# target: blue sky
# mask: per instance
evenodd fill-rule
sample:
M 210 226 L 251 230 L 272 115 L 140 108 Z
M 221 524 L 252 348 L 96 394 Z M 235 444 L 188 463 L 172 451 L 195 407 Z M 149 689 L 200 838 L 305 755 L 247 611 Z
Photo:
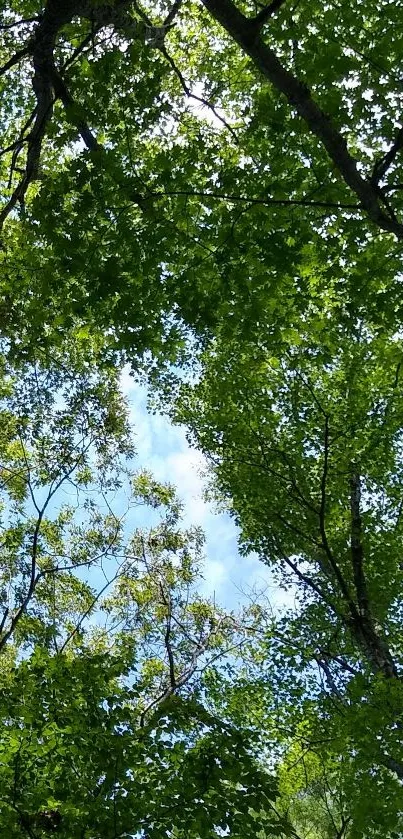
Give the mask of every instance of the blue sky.
M 204 480 L 202 474 L 205 463 L 200 453 L 188 444 L 184 428 L 175 426 L 163 415 L 152 415 L 147 412 L 147 391 L 130 377 L 129 372 L 124 371 L 122 377 L 122 387 L 130 406 L 130 414 L 138 456 L 136 465 L 151 471 L 157 479 L 174 484 L 185 506 L 184 519 L 186 525 L 194 524 L 202 527 L 206 535 L 204 580 L 201 594 L 215 597 L 217 603 L 228 608 L 234 608 L 241 603 L 246 603 L 250 594 L 258 591 L 268 597 L 274 607 L 285 601 L 285 596 L 273 582 L 269 569 L 255 557 L 240 557 L 237 548 L 237 530 L 229 514 L 215 512 L 213 505 L 203 499 Z

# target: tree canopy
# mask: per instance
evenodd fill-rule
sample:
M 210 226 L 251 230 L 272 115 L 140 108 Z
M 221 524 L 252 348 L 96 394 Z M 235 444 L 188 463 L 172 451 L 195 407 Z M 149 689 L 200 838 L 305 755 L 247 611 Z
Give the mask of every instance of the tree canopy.
M 292 836 L 296 839 L 396 838 L 402 831 L 402 372 L 402 127 L 401 118 L 402 8 L 393 2 L 274 0 L 265 5 L 254 0 L 163 0 L 158 4 L 128 0 L 10 0 L 1 4 L 0 39 L 0 321 L 1 527 L 0 600 L 1 826 L 6 836 L 42 837 L 49 834 L 89 839 L 138 835 L 146 837 Z M 159 483 L 147 469 L 133 472 L 134 445 L 119 381 L 123 362 L 149 382 L 155 405 L 184 426 L 210 466 L 209 495 L 230 511 L 239 528 L 241 553 L 256 552 L 292 604 L 276 611 L 256 596 L 248 609 L 231 615 L 199 595 L 203 535 L 180 524 L 181 506 L 173 487 Z

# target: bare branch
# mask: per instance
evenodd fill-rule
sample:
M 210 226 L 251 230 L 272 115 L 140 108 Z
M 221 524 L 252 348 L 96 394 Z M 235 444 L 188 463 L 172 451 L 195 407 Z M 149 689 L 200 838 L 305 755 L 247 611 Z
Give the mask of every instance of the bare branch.
M 302 531 L 299 527 L 295 525 L 284 516 L 277 511 L 273 511 L 275 516 L 287 529 L 301 538 L 307 543 L 314 546 L 316 548 L 321 547 L 321 543 L 319 542 L 308 533 Z
M 32 55 L 34 74 L 32 85 L 37 102 L 35 113 L 35 121 L 28 139 L 28 149 L 25 170 L 20 181 L 0 213 L 0 227 L 18 203 L 23 204 L 28 187 L 38 176 L 43 141 L 49 123 L 52 117 L 54 103 L 59 97 L 67 108 L 75 105 L 65 83 L 55 66 L 54 52 L 59 32 L 76 15 L 86 18 L 98 29 L 113 23 L 118 27 L 124 22 L 129 0 L 120 0 L 114 4 L 96 4 L 74 0 L 62 4 L 53 0 L 48 0 L 43 14 L 40 19 L 28 44 L 16 53 L 0 70 L 0 75 L 4 74 L 28 54 Z M 86 146 L 92 151 L 100 147 L 87 124 L 82 120 L 77 120 L 76 126 Z M 72 62 L 86 44 L 88 36 L 81 44 L 66 63 Z
M 336 835 L 336 839 L 343 839 L 346 833 L 348 827 L 351 822 L 351 818 L 342 816 L 341 819 L 341 826 Z
M 107 580 L 105 584 L 97 593 L 93 599 L 90 605 L 83 613 L 80 617 L 77 623 L 73 629 L 69 634 L 61 646 L 58 650 L 59 654 L 63 653 L 66 647 L 77 633 L 81 627 L 84 621 L 91 613 L 94 607 L 108 588 L 121 574 L 119 571 L 111 580 Z
M 382 187 L 382 193 L 386 193 L 390 192 L 403 190 L 403 183 L 398 183 L 393 185 L 389 185 Z
M 374 672 L 381 672 L 388 678 L 399 678 L 398 672 L 388 645 L 376 626 L 370 605 L 368 592 L 364 569 L 364 554 L 362 540 L 362 527 L 360 507 L 361 487 L 360 477 L 353 464 L 350 485 L 351 534 L 350 539 L 352 567 L 357 598 L 358 610 L 351 610 L 351 620 L 350 629 L 363 650 Z

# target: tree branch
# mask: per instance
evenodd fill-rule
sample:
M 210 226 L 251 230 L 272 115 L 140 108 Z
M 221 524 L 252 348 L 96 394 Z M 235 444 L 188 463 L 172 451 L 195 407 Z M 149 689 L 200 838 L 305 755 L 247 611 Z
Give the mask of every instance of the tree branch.
M 25 18 L 6 24 L 0 24 L 0 31 L 8 31 L 13 28 L 20 26 L 38 22 L 40 19 L 39 15 L 31 17 Z
M 345 671 L 350 673 L 351 675 L 356 676 L 360 674 L 360 671 L 355 669 L 344 659 L 338 655 L 334 655 L 327 650 L 320 649 L 321 654 L 325 655 L 328 660 L 334 661 Z
M 51 501 L 64 482 L 68 479 L 78 466 L 82 459 L 84 453 L 80 452 L 76 460 L 68 471 L 52 483 L 43 506 L 39 508 L 35 499 L 30 481 L 29 482 L 29 488 L 34 506 L 38 513 L 32 538 L 30 580 L 27 591 L 19 606 L 12 616 L 9 627 L 0 639 L 0 652 L 9 641 L 21 619 L 25 613 L 30 602 L 35 593 L 38 583 L 44 576 L 46 572 L 42 570 L 37 573 L 37 559 L 39 543 L 39 537 L 42 524 L 46 511 Z M 90 443 L 89 443 L 85 450 L 88 450 Z M 26 455 L 24 454 L 25 461 L 27 462 Z M 29 471 L 29 465 L 27 467 Z
M 163 23 L 164 27 L 171 25 L 174 19 L 178 13 L 182 5 L 183 0 L 175 0 L 171 9 L 168 14 Z
M 291 72 L 284 67 L 273 50 L 263 41 L 256 29 L 256 25 L 239 11 L 231 0 L 202 0 L 203 4 L 210 13 L 223 27 L 227 32 L 251 58 L 254 64 L 279 92 L 285 96 L 289 104 L 305 122 L 312 134 L 318 138 L 325 148 L 331 160 L 345 182 L 356 195 L 360 204 L 372 221 L 383 230 L 394 233 L 398 239 L 403 239 L 403 225 L 384 211 L 381 205 L 382 197 L 377 188 L 360 174 L 356 160 L 349 152 L 346 141 L 327 114 L 325 114 L 314 100 L 308 87 Z
M 216 630 L 216 627 L 200 642 L 196 646 L 189 664 L 175 680 L 175 684 L 170 683 L 165 690 L 151 701 L 141 714 L 139 724 L 140 728 L 144 727 L 146 716 L 152 708 L 165 702 L 171 696 L 188 682 L 196 671 L 199 659 L 208 648 L 212 637 Z
M 320 490 L 321 498 L 319 516 L 319 526 L 322 542 L 322 546 L 332 570 L 335 576 L 343 597 L 350 612 L 352 608 L 355 616 L 355 608 L 346 582 L 335 559 L 327 538 L 326 525 L 326 504 L 327 482 L 329 466 L 329 418 L 326 414 L 325 419 L 324 444 L 324 456 Z
M 402 763 L 387 755 L 382 755 L 381 762 L 384 766 L 397 775 L 400 780 L 403 780 L 403 765 Z
M 166 650 L 168 659 L 170 678 L 170 683 L 172 688 L 175 689 L 177 685 L 176 681 L 174 657 L 170 641 L 172 612 L 171 599 L 169 595 L 166 595 L 162 582 L 160 581 L 159 585 L 163 604 L 165 605 L 167 610 L 166 627 L 164 638 L 164 643 Z
M 213 104 L 208 100 L 193 93 L 189 87 L 182 73 L 166 49 L 164 44 L 162 44 L 159 49 L 169 63 L 172 69 L 176 75 L 185 94 L 189 97 L 200 103 L 212 111 L 214 115 L 225 127 L 231 134 L 234 140 L 238 143 L 238 138 L 236 133 L 232 126 L 227 122 L 225 118 L 220 115 Z
M 285 564 L 292 570 L 299 580 L 301 582 L 310 589 L 318 596 L 320 600 L 327 604 L 335 615 L 339 618 L 339 612 L 334 604 L 323 590 L 307 575 L 302 572 L 298 567 L 297 563 L 295 562 L 282 551 L 281 552 L 281 556 Z
M 37 585 L 42 576 L 41 572 L 37 573 L 37 564 L 38 542 L 40 530 L 44 514 L 49 499 L 49 497 L 46 503 L 38 515 L 34 531 L 31 552 L 31 563 L 30 580 L 28 589 L 19 607 L 14 614 L 7 630 L 0 639 L 0 651 L 4 648 L 17 626 L 25 612 L 30 601 L 35 591 Z
M 361 489 L 360 475 L 353 469 L 350 480 L 350 501 L 351 523 L 351 556 L 355 589 L 357 596 L 357 601 L 360 614 L 366 617 L 370 616 L 369 600 L 367 586 L 363 566 L 364 554 L 362 542 L 362 526 L 360 509 Z
M 55 97 L 61 100 L 67 112 L 76 107 L 74 100 L 68 89 L 66 84 L 56 67 L 52 66 L 50 73 L 54 87 Z M 86 147 L 91 151 L 99 150 L 101 147 L 97 140 L 84 120 L 80 119 L 75 120 L 70 118 L 70 120 L 76 127 Z
M 397 155 L 403 148 L 403 127 L 401 127 L 398 132 L 394 142 L 386 154 L 379 160 L 375 164 L 371 178 L 371 184 L 377 185 L 384 176 L 394 161 Z
M 375 672 L 382 672 L 386 678 L 399 678 L 398 672 L 387 643 L 377 629 L 370 607 L 369 598 L 363 563 L 364 559 L 364 554 L 362 542 L 362 527 L 360 507 L 361 489 L 360 476 L 353 466 L 350 483 L 351 534 L 350 538 L 352 566 L 358 606 L 358 611 L 355 617 L 352 615 L 351 629 Z
M 272 2 L 265 6 L 254 18 L 249 18 L 250 22 L 256 26 L 257 31 L 261 29 L 265 24 L 286 1 L 287 0 L 272 0 Z
M 246 203 L 251 205 L 284 206 L 305 206 L 318 207 L 328 209 L 344 209 L 352 211 L 356 211 L 361 209 L 361 205 L 354 203 L 338 203 L 322 201 L 311 201 L 307 199 L 277 199 L 269 197 L 263 198 L 250 197 L 234 194 L 223 193 L 216 191 L 186 190 L 175 190 L 177 191 L 154 192 L 155 198 L 163 195 L 172 196 L 199 197 L 210 197 L 222 200 L 227 200 L 231 202 L 237 202 Z
M 31 53 L 32 49 L 31 45 L 27 45 L 21 49 L 14 54 L 0 69 L 0 76 L 4 75 L 6 72 L 22 60 L 23 58 Z
M 316 655 L 314 655 L 314 659 L 320 669 L 324 674 L 331 694 L 336 697 L 341 701 L 343 701 L 343 697 L 338 689 L 331 672 L 327 662 L 323 659 Z
M 89 0 L 62 0 L 48 0 L 44 11 L 28 43 L 11 58 L 0 70 L 0 76 L 15 65 L 26 55 L 32 55 L 34 74 L 32 84 L 37 103 L 35 111 L 35 121 L 28 139 L 28 149 L 24 174 L 8 201 L 0 213 L 0 229 L 18 202 L 23 203 L 28 187 L 38 176 L 43 141 L 47 127 L 52 117 L 54 103 L 57 98 L 61 99 L 66 108 L 75 104 L 63 79 L 55 66 L 54 55 L 58 35 L 62 28 L 76 16 L 90 20 L 98 29 L 111 24 L 119 28 L 126 22 L 132 23 L 131 17 L 127 15 L 128 0 L 116 0 L 114 4 L 104 3 L 95 4 Z M 86 123 L 80 119 L 75 124 L 86 146 L 92 151 L 100 147 Z

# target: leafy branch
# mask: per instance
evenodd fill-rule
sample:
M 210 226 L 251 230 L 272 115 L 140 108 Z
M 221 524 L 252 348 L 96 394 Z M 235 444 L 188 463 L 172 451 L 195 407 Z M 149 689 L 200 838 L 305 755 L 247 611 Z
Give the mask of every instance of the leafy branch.
M 331 119 L 315 101 L 308 87 L 295 75 L 282 64 L 274 51 L 263 40 L 254 18 L 248 18 L 242 14 L 231 0 L 202 0 L 205 7 L 227 32 L 250 57 L 256 67 L 270 82 L 278 92 L 284 95 L 292 109 L 304 120 L 312 134 L 322 143 L 337 170 L 347 185 L 356 195 L 360 205 L 375 224 L 385 231 L 394 233 L 398 239 L 403 239 L 403 224 L 397 220 L 384 204 L 382 193 L 371 179 L 367 179 L 360 173 L 357 161 L 350 152 L 346 141 Z M 393 157 L 396 152 L 391 150 Z

